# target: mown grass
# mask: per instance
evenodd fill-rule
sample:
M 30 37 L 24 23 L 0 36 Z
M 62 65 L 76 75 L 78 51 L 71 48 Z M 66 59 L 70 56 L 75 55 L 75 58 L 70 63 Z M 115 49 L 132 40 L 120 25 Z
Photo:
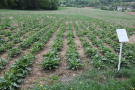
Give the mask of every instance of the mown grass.
M 75 8 L 73 7 L 58 7 L 58 10 L 70 9 Z
M 58 83 L 55 83 L 55 82 L 51 85 L 39 85 L 35 86 L 33 90 L 44 90 L 42 89 L 51 90 L 131 90 L 135 89 L 135 74 L 134 70 L 135 68 L 133 68 L 130 70 L 124 68 L 119 71 L 119 72 L 116 70 L 104 71 L 106 70 L 98 70 L 94 68 L 91 70 L 90 70 L 87 72 L 79 76 L 72 80 L 67 83 L 62 82 Z

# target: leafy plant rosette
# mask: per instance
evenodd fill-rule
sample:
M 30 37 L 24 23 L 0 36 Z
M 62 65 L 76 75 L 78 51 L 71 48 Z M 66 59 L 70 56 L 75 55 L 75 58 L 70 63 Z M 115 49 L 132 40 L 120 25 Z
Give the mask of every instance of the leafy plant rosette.
M 29 51 L 34 54 L 38 53 L 41 49 L 43 49 L 44 44 L 39 42 L 37 43 L 35 43 L 31 48 Z
M 21 53 L 21 49 L 19 48 L 13 48 L 9 50 L 8 53 L 9 58 L 10 57 L 14 57 Z
M 3 69 L 7 62 L 7 61 L 4 60 L 0 58 L 0 69 Z
M 55 51 L 51 51 L 49 52 L 45 55 L 43 55 L 44 59 L 41 63 L 42 69 L 51 70 L 57 68 L 58 68 L 60 57 L 59 59 L 59 54 Z

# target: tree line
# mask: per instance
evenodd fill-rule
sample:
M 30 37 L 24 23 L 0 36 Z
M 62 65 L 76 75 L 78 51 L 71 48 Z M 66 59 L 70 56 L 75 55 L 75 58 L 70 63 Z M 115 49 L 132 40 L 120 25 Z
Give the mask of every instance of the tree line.
M 124 5 L 128 2 L 135 2 L 135 0 L 60 0 L 59 3 L 62 4 L 66 4 L 68 6 L 73 6 L 73 7 L 78 5 L 87 6 L 95 7 L 103 5 Z
M 31 10 L 41 9 L 50 10 L 54 10 L 58 9 L 58 0 L 1 0 L 0 4 L 0 8 L 3 9 L 16 9 Z

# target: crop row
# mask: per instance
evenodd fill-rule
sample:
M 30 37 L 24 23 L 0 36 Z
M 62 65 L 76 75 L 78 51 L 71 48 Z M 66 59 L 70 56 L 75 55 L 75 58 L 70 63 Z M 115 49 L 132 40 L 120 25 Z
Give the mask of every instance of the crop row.
M 4 76 L 2 77 L 0 77 L 0 89 L 3 90 L 14 90 L 20 86 L 18 84 L 22 82 L 24 77 L 25 77 L 29 70 L 31 70 L 30 66 L 33 62 L 34 60 L 34 56 L 30 54 L 27 54 L 25 55 L 18 60 L 13 64 L 11 66 L 8 72 L 4 72 Z
M 30 47 L 30 46 L 32 47 L 28 50 L 33 54 L 36 54 L 37 53 L 43 48 L 45 44 L 51 36 L 55 31 L 56 30 L 59 23 L 55 23 L 55 26 L 54 23 L 53 23 L 51 24 L 43 29 L 44 30 L 40 30 L 40 31 L 35 33 L 34 35 L 30 37 L 25 41 L 19 44 L 19 46 L 8 50 L 8 57 L 12 58 L 17 56 L 18 55 L 22 52 L 22 49 L 25 49 Z M 33 42 L 35 42 L 35 40 L 40 42 L 37 42 L 32 45 Z M 20 47 L 23 45 L 27 45 L 27 47 Z M 51 30 L 48 30 L 49 29 Z M 47 33 L 44 33 L 45 32 Z
M 18 27 L 13 29 L 12 26 L 8 31 L 6 30 L 0 32 L 1 38 L 1 45 L 4 44 L 9 43 L 7 42 L 12 40 L 14 44 L 16 44 L 20 42 L 21 42 L 23 41 L 19 38 L 22 36 L 25 38 L 25 36 L 23 36 L 24 34 L 30 32 L 29 35 L 31 35 L 36 31 L 38 31 L 51 23 L 52 21 L 46 18 L 45 17 L 45 21 L 44 18 L 41 24 L 39 19 L 39 21 L 37 20 L 29 20 L 29 22 L 25 23 L 24 21 L 23 24 L 19 26 L 15 26 Z M 2 36 L 7 37 L 8 36 L 7 40 L 1 37 L 4 37 Z M 38 22 L 40 23 L 37 23 Z
M 79 55 L 77 51 L 76 50 L 76 46 L 74 40 L 74 36 L 73 29 L 71 24 L 68 24 L 68 30 L 67 37 L 68 41 L 66 42 L 68 42 L 68 46 L 66 56 L 66 58 L 68 62 L 68 68 L 74 70 L 81 68 L 85 65 L 81 63 L 81 60 Z
M 39 41 L 33 44 L 29 50 L 31 53 L 35 54 L 39 52 L 45 45 L 45 44 L 56 30 L 57 30 L 60 24 L 60 22 L 55 23 L 53 26 L 52 26 L 48 32 L 44 33 L 43 33 L 42 37 L 40 37 Z M 46 29 L 47 30 L 50 28 Z
M 89 35 L 91 33 L 87 31 L 87 34 L 78 26 L 74 23 L 74 26 L 76 30 L 78 36 L 82 43 L 83 49 L 84 47 L 85 54 L 88 58 L 92 60 L 91 62 L 93 65 L 95 67 L 99 69 L 105 68 L 103 61 L 104 57 L 99 55 L 98 50 L 93 47 L 89 42 L 88 39 L 87 41 L 85 35 Z
M 11 23 L 10 19 L 6 18 L 0 18 L 0 30 L 5 29 L 7 29 L 10 25 Z
M 106 64 L 113 66 L 111 67 L 116 67 L 117 63 L 118 57 L 111 49 L 104 45 L 104 42 L 99 39 L 92 33 L 90 32 L 92 31 L 86 30 L 88 29 L 83 26 L 83 25 L 79 27 L 83 28 L 84 31 L 78 30 L 80 29 L 76 26 L 78 25 L 74 26 L 76 27 L 77 31 L 79 37 L 84 37 L 85 34 L 90 40 L 91 40 L 92 44 L 98 48 L 98 51 L 97 50 L 92 48 L 93 47 L 89 45 L 88 42 L 86 42 L 85 38 L 80 38 L 81 42 L 82 40 L 82 45 L 83 45 L 85 49 L 84 49 L 87 56 L 93 60 L 93 65 L 99 68 L 105 68 L 104 64 L 108 65 Z M 101 56 L 96 52 L 99 52 L 97 51 L 101 52 L 103 56 Z M 86 44 L 86 45 L 84 44 L 85 42 Z M 87 35 L 86 33 L 87 31 Z M 90 55 L 91 53 L 91 57 Z
M 65 25 L 63 24 L 62 24 L 60 29 L 56 36 L 56 40 L 55 38 L 54 40 L 50 49 L 50 50 L 47 54 L 43 55 L 44 60 L 41 62 L 42 68 L 43 69 L 51 70 L 54 69 L 58 68 L 60 57 L 59 52 L 58 52 L 62 47 L 62 43 L 65 29 Z

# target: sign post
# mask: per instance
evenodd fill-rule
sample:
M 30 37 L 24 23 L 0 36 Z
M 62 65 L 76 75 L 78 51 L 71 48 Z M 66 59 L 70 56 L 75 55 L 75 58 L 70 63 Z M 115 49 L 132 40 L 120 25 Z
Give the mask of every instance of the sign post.
M 122 54 L 122 50 L 123 42 L 128 42 L 129 40 L 127 34 L 126 29 L 116 29 L 116 30 L 120 44 L 120 49 L 119 58 L 118 69 L 119 72 L 120 68 L 121 60 Z
M 122 52 L 122 47 L 123 43 L 121 41 L 120 45 L 120 49 L 119 58 L 118 68 L 118 72 L 120 69 L 121 60 Z

